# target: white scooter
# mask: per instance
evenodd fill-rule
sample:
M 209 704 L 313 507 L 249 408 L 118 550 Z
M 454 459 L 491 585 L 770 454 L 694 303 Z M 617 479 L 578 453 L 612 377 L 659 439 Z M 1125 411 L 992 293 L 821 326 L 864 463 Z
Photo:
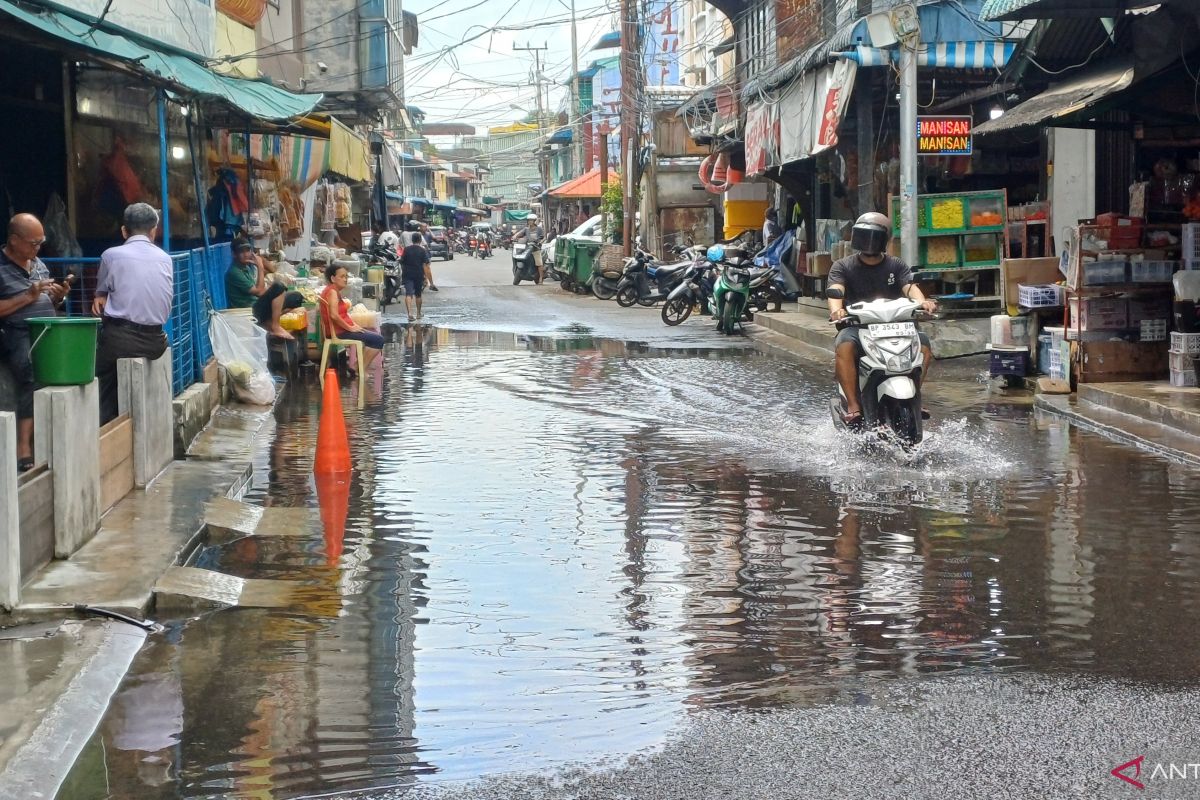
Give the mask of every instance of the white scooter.
M 920 383 L 925 364 L 915 320 L 931 318 L 921 310 L 922 304 L 906 298 L 856 303 L 846 308 L 848 316 L 837 322 L 838 328 L 855 327 L 859 329 L 861 352 L 858 362 L 858 386 L 862 416 L 861 432 L 878 431 L 907 449 L 916 446 L 923 438 L 922 405 Z M 835 425 L 839 430 L 850 430 L 842 418 L 847 407 L 845 395 L 838 386 L 838 397 L 831 399 L 831 410 Z M 828 290 L 827 295 L 836 299 L 841 296 L 840 290 Z

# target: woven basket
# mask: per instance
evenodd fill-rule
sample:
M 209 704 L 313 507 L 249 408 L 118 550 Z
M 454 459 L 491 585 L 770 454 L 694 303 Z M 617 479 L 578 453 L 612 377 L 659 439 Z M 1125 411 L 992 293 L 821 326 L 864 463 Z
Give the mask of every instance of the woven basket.
M 619 273 L 623 272 L 623 249 L 622 245 L 616 244 L 603 244 L 601 248 L 595 264 L 595 270 L 602 274 L 614 272 Z

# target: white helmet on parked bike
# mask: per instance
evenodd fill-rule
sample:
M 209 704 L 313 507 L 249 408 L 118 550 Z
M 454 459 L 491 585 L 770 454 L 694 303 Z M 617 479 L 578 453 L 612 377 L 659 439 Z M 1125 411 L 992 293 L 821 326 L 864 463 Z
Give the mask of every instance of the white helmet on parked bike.
M 385 247 L 394 248 L 399 244 L 400 240 L 398 235 L 391 231 L 385 231 L 378 237 L 378 244 Z
M 538 216 L 531 214 L 526 217 L 526 222 L 531 222 L 535 223 L 538 222 Z

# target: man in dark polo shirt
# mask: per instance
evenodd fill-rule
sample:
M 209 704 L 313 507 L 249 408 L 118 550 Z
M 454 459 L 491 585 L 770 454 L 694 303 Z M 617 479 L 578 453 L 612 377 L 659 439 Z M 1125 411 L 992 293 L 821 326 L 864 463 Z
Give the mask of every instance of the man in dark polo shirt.
M 33 394 L 36 387 L 33 375 L 27 319 L 56 316 L 55 307 L 65 297 L 67 286 L 51 281 L 49 271 L 37 254 L 45 239 L 43 226 L 35 216 L 25 213 L 14 216 L 8 223 L 6 243 L 0 251 L 0 348 L 12 373 L 17 395 L 18 436 L 17 441 L 18 469 L 23 472 L 33 467 Z
M 892 236 L 892 224 L 888 216 L 875 212 L 868 212 L 857 219 L 852 231 L 852 245 L 857 252 L 834 263 L 827 278 L 827 289 L 837 289 L 842 292 L 838 298 L 828 297 L 830 319 L 835 322 L 847 316 L 847 307 L 857 303 L 906 297 L 920 303 L 931 313 L 937 309 L 936 301 L 926 299 L 914 280 L 910 267 L 901 260 L 885 253 Z M 848 327 L 840 331 L 835 340 L 835 374 L 848 403 L 843 418 L 849 427 L 860 425 L 862 416 L 859 402 L 857 364 L 861 351 L 858 328 Z M 928 337 L 920 332 L 925 368 L 922 373 L 922 381 L 928 377 L 933 358 Z
M 107 250 L 102 254 L 92 314 L 103 317 L 97 350 L 97 374 L 100 384 L 100 424 L 105 424 L 118 416 L 117 360 L 124 358 L 160 358 L 166 350 L 167 341 L 163 328 L 169 318 L 173 297 L 173 266 L 170 256 L 154 243 L 159 221 L 158 211 L 146 203 L 135 203 L 125 209 L 122 230 L 125 244 Z

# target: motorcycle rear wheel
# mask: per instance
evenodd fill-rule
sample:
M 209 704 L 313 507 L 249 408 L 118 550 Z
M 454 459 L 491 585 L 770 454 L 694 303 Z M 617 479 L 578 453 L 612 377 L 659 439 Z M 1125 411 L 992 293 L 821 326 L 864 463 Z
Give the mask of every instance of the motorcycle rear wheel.
M 621 288 L 616 295 L 616 301 L 621 307 L 626 308 L 632 307 L 639 302 L 639 295 L 636 287 L 630 285 Z
M 689 317 L 692 312 L 692 304 L 690 298 L 686 297 L 679 297 L 672 299 L 668 299 L 664 305 L 661 312 L 661 317 L 664 323 L 669 326 L 676 326 L 683 323 Z

